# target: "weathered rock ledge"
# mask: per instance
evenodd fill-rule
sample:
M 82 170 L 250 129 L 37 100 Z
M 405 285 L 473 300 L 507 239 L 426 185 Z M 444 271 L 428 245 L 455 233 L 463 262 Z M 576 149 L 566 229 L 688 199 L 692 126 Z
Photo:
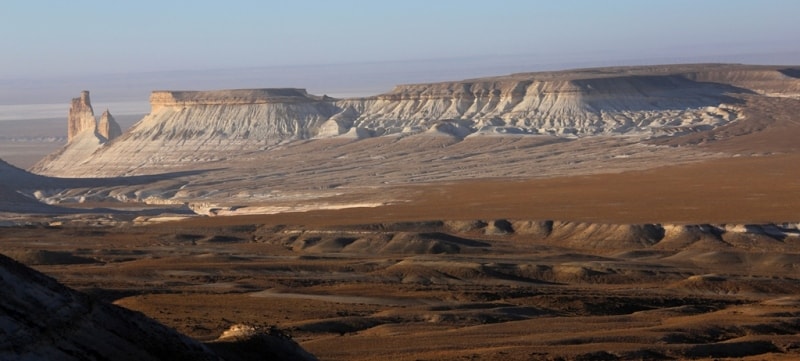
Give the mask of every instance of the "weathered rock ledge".
M 314 102 L 327 100 L 331 98 L 309 95 L 305 89 L 295 88 L 266 88 L 264 89 L 239 89 L 208 91 L 169 91 L 165 90 L 153 91 L 150 97 L 152 112 L 157 112 L 163 107 L 182 107 L 198 105 L 229 105 L 283 103 L 295 103 Z

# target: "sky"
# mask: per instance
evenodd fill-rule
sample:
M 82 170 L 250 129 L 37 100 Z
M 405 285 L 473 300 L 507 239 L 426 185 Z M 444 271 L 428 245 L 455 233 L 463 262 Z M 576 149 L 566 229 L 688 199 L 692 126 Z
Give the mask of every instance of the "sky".
M 380 1 L 372 0 L 306 1 L 211 1 L 5 0 L 0 7 L 0 104 L 51 102 L 89 87 L 107 100 L 146 99 L 146 90 L 163 89 L 299 86 L 314 92 L 353 95 L 390 89 L 394 83 L 449 80 L 517 72 L 593 66 L 691 62 L 728 62 L 800 64 L 800 20 L 800 1 L 792 0 L 606 0 L 517 1 L 427 0 Z

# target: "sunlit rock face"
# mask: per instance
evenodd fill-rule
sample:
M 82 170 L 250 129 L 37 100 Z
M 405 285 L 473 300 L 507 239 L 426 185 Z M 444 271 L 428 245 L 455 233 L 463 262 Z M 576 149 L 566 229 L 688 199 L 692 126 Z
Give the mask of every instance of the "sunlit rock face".
M 74 98 L 72 99 L 68 117 L 68 141 L 70 142 L 79 134 L 88 131 L 94 131 L 96 126 L 96 122 L 88 91 L 82 91 L 80 97 Z

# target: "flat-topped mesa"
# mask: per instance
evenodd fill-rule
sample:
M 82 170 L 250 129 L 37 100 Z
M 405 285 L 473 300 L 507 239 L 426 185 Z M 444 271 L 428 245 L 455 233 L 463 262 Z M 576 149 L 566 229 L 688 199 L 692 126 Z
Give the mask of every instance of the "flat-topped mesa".
M 443 121 L 457 121 L 462 129 L 456 133 L 492 134 L 496 133 L 583 136 L 603 134 L 620 134 L 650 136 L 682 134 L 723 125 L 738 118 L 734 104 L 742 103 L 736 94 L 760 94 L 774 96 L 797 97 L 800 93 L 800 72 L 796 68 L 729 64 L 692 64 L 682 65 L 600 68 L 550 72 L 523 73 L 451 82 L 400 85 L 387 93 L 363 99 L 350 99 L 336 102 L 341 108 L 351 107 L 359 114 L 354 120 L 347 123 L 358 129 L 378 129 L 377 135 L 404 132 L 408 129 L 431 129 Z
M 96 123 L 92 106 L 90 101 L 89 92 L 84 90 L 81 93 L 80 97 L 72 99 L 68 117 L 68 142 L 73 140 L 74 137 L 85 131 L 95 131 Z
M 321 97 L 309 95 L 305 89 L 297 88 L 267 88 L 263 89 L 239 89 L 208 91 L 152 91 L 150 101 L 153 114 L 164 107 L 182 107 L 198 105 L 230 105 L 280 103 L 293 103 L 316 102 L 330 99 L 325 96 Z
M 534 74 L 526 76 L 513 76 L 443 83 L 402 85 L 388 93 L 359 101 L 342 101 L 339 106 L 352 106 L 360 115 L 352 124 L 358 128 L 381 129 L 387 134 L 401 132 L 410 127 L 430 129 L 439 122 L 456 120 L 470 129 L 470 133 L 492 134 L 497 132 L 519 134 L 541 134 L 583 136 L 601 134 L 638 134 L 646 136 L 656 131 L 677 126 L 695 128 L 719 125 L 733 119 L 727 112 L 716 114 L 720 105 L 738 102 L 730 95 L 743 90 L 724 84 L 698 82 L 676 74 L 567 77 L 540 77 Z

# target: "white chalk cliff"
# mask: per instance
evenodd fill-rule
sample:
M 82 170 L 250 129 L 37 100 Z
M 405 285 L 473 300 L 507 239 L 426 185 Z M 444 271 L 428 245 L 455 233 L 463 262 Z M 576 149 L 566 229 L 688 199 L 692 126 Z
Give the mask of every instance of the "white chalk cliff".
M 326 138 L 356 139 L 394 135 L 437 134 L 460 139 L 483 135 L 539 135 L 574 138 L 601 135 L 646 138 L 676 135 L 715 128 L 740 119 L 737 95 L 748 94 L 795 97 L 800 96 L 800 80 L 795 69 L 759 66 L 705 64 L 594 69 L 522 74 L 445 83 L 402 85 L 387 93 L 371 97 L 339 100 L 311 95 L 300 89 L 271 89 L 204 91 L 154 91 L 151 96 L 152 111 L 115 141 L 103 144 L 103 138 L 73 135 L 65 148 L 38 163 L 31 171 L 43 174 L 65 176 L 109 176 L 160 172 L 176 166 L 199 162 L 220 161 L 270 149 L 289 141 Z M 75 129 L 85 129 L 83 109 L 72 104 L 81 111 Z M 70 130 L 73 126 L 73 116 L 70 112 Z

